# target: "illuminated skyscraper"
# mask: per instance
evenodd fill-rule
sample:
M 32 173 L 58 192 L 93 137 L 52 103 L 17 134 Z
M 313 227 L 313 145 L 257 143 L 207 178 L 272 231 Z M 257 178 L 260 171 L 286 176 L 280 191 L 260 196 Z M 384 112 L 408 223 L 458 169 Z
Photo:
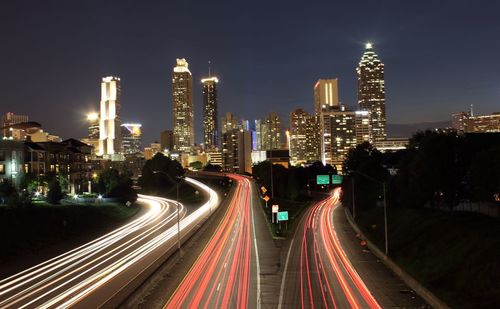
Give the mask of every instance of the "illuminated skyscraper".
M 228 172 L 248 173 L 252 173 L 252 161 L 251 157 L 252 149 L 251 132 L 241 129 L 232 129 L 225 132 L 222 136 L 222 157 L 223 169 Z
M 120 113 L 121 109 L 121 83 L 119 77 L 110 76 L 102 78 L 101 89 L 100 114 L 99 131 L 99 152 L 98 154 L 114 160 L 118 157 L 113 155 L 120 153 L 121 148 L 121 131 L 120 127 L 121 123 Z
M 87 114 L 88 134 L 88 139 L 95 140 L 99 141 L 99 114 L 97 113 L 91 113 Z
M 293 165 L 298 165 L 310 162 L 319 161 L 320 159 L 320 140 L 319 136 L 320 132 L 317 117 L 306 112 L 301 109 L 297 109 L 290 114 L 290 135 L 289 139 L 290 163 Z
M 344 108 L 344 105 L 339 108 L 330 108 L 324 109 L 322 113 L 323 133 L 323 162 L 336 167 L 340 173 L 342 169 L 342 164 L 347 154 L 349 149 L 356 146 L 355 117 L 356 115 L 354 111 L 349 111 Z
M 201 80 L 203 85 L 203 118 L 204 140 L 205 148 L 209 148 L 218 147 L 218 135 L 219 129 L 218 129 L 217 106 L 217 88 L 218 78 L 210 76 Z
M 267 150 L 282 149 L 282 138 L 281 121 L 279 116 L 274 112 L 270 112 L 267 116 L 264 121 L 260 121 L 258 128 L 256 120 L 256 134 L 259 139 L 260 137 L 260 150 Z M 259 144 L 259 140 L 257 143 Z
M 11 137 L 12 135 L 9 126 L 11 126 L 15 124 L 24 123 L 29 121 L 27 115 L 21 115 L 15 114 L 11 112 L 7 112 L 7 113 L 3 115 L 1 125 L 2 130 L 4 138 L 5 137 Z
M 124 155 L 132 155 L 140 153 L 142 149 L 142 137 L 141 139 L 142 134 L 141 130 L 142 124 L 134 123 L 121 124 L 122 136 L 122 143 L 123 151 L 122 151 Z
M 188 68 L 188 62 L 184 59 L 176 59 L 176 65 L 173 70 L 172 79 L 173 107 L 173 126 L 174 150 L 182 152 L 189 152 L 194 144 L 194 117 L 192 91 L 192 75 Z
M 369 111 L 365 111 L 361 110 L 363 111 L 355 111 L 355 121 L 356 143 L 360 144 L 364 142 L 372 142 L 372 138 L 371 134 L 372 134 L 370 117 L 370 113 Z
M 226 113 L 223 117 L 222 115 L 221 124 L 221 133 L 223 134 L 233 129 L 237 129 L 241 128 L 239 123 L 236 117 L 230 112 L 226 112 Z
M 378 141 L 382 141 L 387 138 L 386 127 L 385 91 L 384 72 L 384 65 L 373 50 L 371 43 L 367 43 L 365 47 L 365 51 L 357 67 L 358 89 L 358 102 L 360 109 L 370 111 L 372 136 L 374 142 Z
M 339 107 L 338 82 L 338 78 L 333 79 L 319 79 L 314 86 L 314 97 L 315 115 L 319 116 L 323 108 Z

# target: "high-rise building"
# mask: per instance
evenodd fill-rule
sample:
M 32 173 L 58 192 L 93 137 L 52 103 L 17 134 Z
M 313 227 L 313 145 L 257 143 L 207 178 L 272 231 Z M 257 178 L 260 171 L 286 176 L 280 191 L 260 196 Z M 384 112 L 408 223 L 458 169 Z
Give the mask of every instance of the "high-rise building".
M 356 146 L 356 137 L 355 128 L 356 122 L 355 118 L 356 116 L 355 112 L 346 110 L 343 105 L 339 108 L 323 109 L 322 115 L 323 131 L 323 159 L 323 163 L 333 165 L 340 173 L 342 170 L 342 164 L 347 154 L 349 149 Z
M 174 143 L 173 140 L 173 131 L 171 130 L 165 130 L 160 133 L 160 142 L 162 151 L 169 150 L 167 151 L 172 152 Z
M 192 146 L 194 146 L 194 116 L 192 90 L 192 75 L 188 68 L 188 62 L 184 59 L 177 59 L 172 75 L 173 110 L 173 126 L 174 150 L 182 152 L 190 152 Z
M 289 141 L 290 163 L 293 165 L 298 165 L 310 162 L 319 161 L 321 157 L 320 154 L 320 140 L 319 136 L 320 132 L 318 120 L 318 117 L 310 114 L 301 109 L 297 109 L 290 114 L 290 126 Z
M 11 131 L 9 127 L 15 124 L 24 123 L 29 121 L 28 116 L 26 115 L 20 115 L 10 112 L 8 112 L 2 116 L 1 126 L 3 137 L 10 137 L 12 136 L 10 131 Z
M 372 136 L 373 141 L 379 141 L 387 139 L 386 126 L 386 112 L 384 70 L 384 65 L 379 59 L 377 54 L 373 51 L 373 47 L 371 43 L 367 43 L 365 46 L 365 51 L 356 69 L 358 82 L 358 103 L 361 110 L 365 110 L 370 111 Z
M 224 116 L 221 117 L 221 133 L 223 134 L 227 132 L 228 131 L 235 129 L 240 129 L 241 127 L 239 123 L 237 118 L 230 112 L 226 112 Z
M 370 113 L 369 111 L 365 111 L 361 110 L 362 111 L 355 111 L 355 121 L 356 143 L 360 144 L 364 142 L 372 142 L 372 138 L 371 134 L 372 132 L 371 128 Z
M 91 113 L 87 114 L 88 134 L 87 139 L 99 140 L 99 114 L 97 113 Z
M 101 93 L 99 125 L 99 152 L 98 154 L 114 160 L 118 158 L 117 154 L 121 151 L 121 120 L 120 116 L 121 106 L 121 82 L 119 77 L 109 76 L 102 78 L 101 86 Z
M 209 148 L 218 147 L 219 142 L 218 139 L 218 121 L 217 110 L 218 106 L 217 101 L 217 88 L 218 78 L 209 74 L 209 77 L 201 80 L 203 87 L 203 120 L 204 138 L 204 142 L 205 148 Z
M 267 150 L 282 149 L 282 138 L 281 121 L 279 116 L 274 112 L 270 112 L 263 121 L 256 121 L 256 135 L 259 140 L 258 140 L 257 144 L 260 144 L 260 148 L 257 150 Z
M 315 115 L 319 116 L 323 108 L 339 107 L 338 82 L 338 78 L 333 79 L 319 79 L 314 86 L 314 99 Z
M 252 152 L 252 144 L 250 132 L 242 129 L 233 129 L 224 133 L 222 137 L 222 153 L 223 169 L 228 172 L 248 173 L 252 173 L 252 160 L 251 156 Z
M 500 132 L 500 112 L 496 112 L 488 115 L 478 115 L 470 116 L 467 121 L 466 130 L 467 133 L 485 133 Z
M 461 133 L 467 132 L 467 127 L 469 119 L 471 116 L 471 114 L 467 112 L 458 112 L 452 114 L 452 127 Z
M 135 155 L 140 153 L 142 148 L 142 133 L 141 129 L 142 125 L 137 123 L 127 123 L 121 125 L 122 135 L 122 146 L 123 148 L 122 153 L 125 155 Z

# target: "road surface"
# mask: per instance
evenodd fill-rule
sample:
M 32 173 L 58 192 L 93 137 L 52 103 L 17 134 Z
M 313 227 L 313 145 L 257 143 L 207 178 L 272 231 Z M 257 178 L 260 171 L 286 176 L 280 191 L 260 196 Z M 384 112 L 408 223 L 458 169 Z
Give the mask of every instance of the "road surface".
M 297 229 L 294 237 L 290 244 L 286 259 L 284 273 L 280 290 L 278 308 L 395 308 L 427 308 L 426 303 L 416 295 L 372 254 L 361 246 L 352 229 L 347 223 L 344 212 L 339 201 L 340 188 L 333 191 L 332 195 L 314 204 L 305 214 Z
M 150 196 L 140 195 L 138 201 L 148 208 L 142 216 L 123 226 L 97 239 L 59 256 L 0 281 L 0 308 L 65 307 L 95 308 L 103 305 L 166 253 L 175 250 L 177 243 L 177 207 L 175 201 Z M 193 179 L 185 178 L 190 184 L 207 193 L 209 200 L 203 205 L 189 214 L 182 203 L 179 208 L 181 237 L 188 234 L 210 215 L 219 203 L 217 194 L 205 185 Z
M 258 250 L 255 234 L 253 215 L 253 187 L 250 180 L 246 177 L 233 174 L 228 174 L 231 180 L 236 182 L 236 188 L 226 212 L 217 229 L 198 258 L 177 288 L 166 303 L 165 308 L 260 308 L 260 284 Z

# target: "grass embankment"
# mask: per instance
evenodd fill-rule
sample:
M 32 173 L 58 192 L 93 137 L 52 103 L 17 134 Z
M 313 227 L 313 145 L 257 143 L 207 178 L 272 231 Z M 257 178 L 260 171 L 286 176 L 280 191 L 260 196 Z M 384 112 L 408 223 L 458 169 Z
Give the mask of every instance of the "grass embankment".
M 286 199 L 278 198 L 274 198 L 268 202 L 268 209 L 265 208 L 265 201 L 261 199 L 261 205 L 264 211 L 267 220 L 271 230 L 274 237 L 287 237 L 292 230 L 294 225 L 300 217 L 300 215 L 304 209 L 306 209 L 313 201 L 309 200 L 305 201 L 295 201 Z M 279 223 L 272 223 L 272 205 L 276 204 L 279 205 L 279 211 L 288 211 L 289 218 L 288 222 L 281 222 L 281 226 Z M 275 217 L 276 220 L 276 214 Z
M 427 209 L 389 209 L 388 216 L 389 244 L 389 255 L 398 265 L 453 308 L 500 308 L 500 220 L 473 213 L 455 212 L 451 213 Z M 383 220 L 383 209 L 374 209 L 360 214 L 358 224 L 369 238 L 380 248 L 384 247 Z
M 0 277 L 12 272 L 16 266 L 39 262 L 41 258 L 45 259 L 87 242 L 117 227 L 129 218 L 137 213 L 138 208 L 134 206 L 128 207 L 118 204 L 107 203 L 95 205 L 59 205 L 37 204 L 29 208 L 14 208 L 0 207 Z M 15 265 L 17 260 L 19 265 Z

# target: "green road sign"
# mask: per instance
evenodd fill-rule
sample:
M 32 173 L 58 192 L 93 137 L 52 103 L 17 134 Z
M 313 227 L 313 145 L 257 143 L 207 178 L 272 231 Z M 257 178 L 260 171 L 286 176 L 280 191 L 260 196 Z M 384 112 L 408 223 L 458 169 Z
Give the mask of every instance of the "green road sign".
M 278 212 L 278 221 L 288 221 L 288 211 L 280 211 L 282 212 Z
M 326 185 L 330 184 L 330 179 L 329 175 L 317 175 L 317 184 L 320 185 Z
M 332 175 L 332 184 L 342 184 L 343 180 L 343 176 L 339 175 Z

